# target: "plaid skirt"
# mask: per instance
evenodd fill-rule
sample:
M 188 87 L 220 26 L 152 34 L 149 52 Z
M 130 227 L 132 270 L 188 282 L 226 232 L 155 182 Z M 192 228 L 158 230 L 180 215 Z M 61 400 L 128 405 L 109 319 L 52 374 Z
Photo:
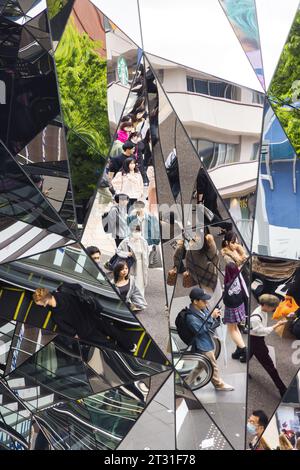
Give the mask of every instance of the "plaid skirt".
M 223 323 L 239 323 L 245 321 L 246 315 L 245 306 L 243 302 L 241 305 L 235 308 L 230 308 L 225 306 Z

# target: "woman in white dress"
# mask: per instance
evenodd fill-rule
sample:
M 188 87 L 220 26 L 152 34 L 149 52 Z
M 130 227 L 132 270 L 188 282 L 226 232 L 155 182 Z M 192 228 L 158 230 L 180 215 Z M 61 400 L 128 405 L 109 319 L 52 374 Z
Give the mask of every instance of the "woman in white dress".
M 112 185 L 117 194 L 122 193 L 127 194 L 129 198 L 128 209 L 138 200 L 142 200 L 144 197 L 144 188 L 143 179 L 141 174 L 138 169 L 136 160 L 131 156 L 124 161 L 123 166 L 123 170 L 117 173 L 112 180 Z
M 148 273 L 149 259 L 148 246 L 147 242 L 144 238 L 141 233 L 141 227 L 137 224 L 130 236 L 124 239 L 120 244 L 116 252 L 120 257 L 125 258 L 133 256 L 135 260 L 135 262 L 132 267 L 131 270 L 135 280 L 135 283 L 138 288 L 144 297 L 145 292 L 145 288 L 148 282 Z

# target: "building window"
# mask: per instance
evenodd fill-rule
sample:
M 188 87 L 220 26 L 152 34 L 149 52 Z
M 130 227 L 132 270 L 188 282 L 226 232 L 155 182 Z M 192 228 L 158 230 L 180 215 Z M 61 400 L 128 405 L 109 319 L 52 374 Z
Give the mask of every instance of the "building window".
M 258 92 L 254 91 L 252 93 L 252 103 L 257 104 L 263 105 L 264 103 L 264 95 Z
M 233 163 L 239 161 L 238 145 L 234 144 L 216 143 L 204 140 L 198 139 L 192 139 L 193 144 L 195 147 L 200 157 L 203 161 L 207 169 L 215 168 L 222 165 L 227 164 Z
M 204 80 L 191 77 L 187 76 L 187 91 L 221 98 L 225 98 L 231 100 L 235 100 L 237 95 L 238 87 L 237 87 L 226 82 L 208 80 Z
M 254 143 L 252 147 L 252 154 L 250 160 L 251 158 L 251 162 L 252 161 L 258 160 L 259 154 L 259 152 L 260 142 L 256 142 L 258 143 Z

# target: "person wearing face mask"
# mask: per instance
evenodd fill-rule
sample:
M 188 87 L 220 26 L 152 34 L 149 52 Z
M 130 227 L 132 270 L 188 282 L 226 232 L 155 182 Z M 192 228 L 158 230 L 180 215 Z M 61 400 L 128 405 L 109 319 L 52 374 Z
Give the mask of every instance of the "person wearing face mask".
M 132 227 L 132 232 L 129 237 L 125 238 L 121 243 L 118 248 L 116 254 L 123 258 L 134 257 L 135 261 L 132 267 L 132 273 L 134 277 L 136 286 L 137 286 L 143 297 L 145 294 L 145 288 L 148 282 L 149 251 L 147 242 L 142 235 L 140 226 L 136 225 L 135 227 Z
M 255 410 L 249 418 L 247 424 L 247 432 L 252 436 L 253 436 L 251 441 L 249 442 L 249 446 L 251 450 L 259 450 L 259 441 L 268 424 L 269 419 L 268 418 L 266 414 L 261 410 Z

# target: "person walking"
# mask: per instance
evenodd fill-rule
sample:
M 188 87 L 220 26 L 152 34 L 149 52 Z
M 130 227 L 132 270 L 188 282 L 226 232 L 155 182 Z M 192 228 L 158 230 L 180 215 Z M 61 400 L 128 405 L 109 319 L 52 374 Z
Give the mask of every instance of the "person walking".
M 134 257 L 135 261 L 131 269 L 134 276 L 136 286 L 138 287 L 140 291 L 143 296 L 145 295 L 145 288 L 148 282 L 148 270 L 149 262 L 148 245 L 146 240 L 142 237 L 141 228 L 139 225 L 136 225 L 133 230 L 129 237 L 125 238 L 121 243 L 118 248 L 116 254 L 123 258 Z
M 259 306 L 254 310 L 250 316 L 250 323 L 251 327 L 250 332 L 250 342 L 249 361 L 254 355 L 269 375 L 279 391 L 281 398 L 284 395 L 287 389 L 279 375 L 270 356 L 268 348 L 265 342 L 265 337 L 269 335 L 280 326 L 286 322 L 286 320 L 282 320 L 271 326 L 267 326 L 268 322 L 268 314 L 274 313 L 279 303 L 279 300 L 276 296 L 268 294 L 264 294 L 259 297 Z
M 125 261 L 121 261 L 114 267 L 113 274 L 114 280 L 114 284 L 118 293 L 120 297 L 128 306 L 132 311 L 139 311 L 143 310 L 147 307 L 147 303 L 144 297 L 137 286 L 135 280 L 133 276 L 129 276 L 129 269 L 127 264 Z
M 213 368 L 213 372 L 212 383 L 217 391 L 231 391 L 235 389 L 232 386 L 225 383 L 223 379 L 221 378 L 216 358 L 214 352 L 214 343 L 210 331 L 214 324 L 216 319 L 220 316 L 220 311 L 216 309 L 210 314 L 210 313 L 207 307 L 207 302 L 211 297 L 203 289 L 196 287 L 191 290 L 189 295 L 191 303 L 186 314 L 186 324 L 190 331 L 195 335 L 192 341 L 192 352 L 202 353 L 209 358 Z M 199 364 L 186 379 L 187 384 L 192 384 L 195 380 L 201 371 L 203 366 Z
M 242 335 L 238 326 L 240 322 L 245 322 L 246 316 L 246 312 L 244 298 L 247 294 L 249 296 L 247 288 L 237 266 L 234 262 L 231 262 L 226 265 L 225 272 L 223 302 L 225 307 L 224 312 L 224 317 L 223 322 L 227 325 L 228 331 L 232 341 L 236 344 L 236 349 L 232 354 L 232 359 L 238 359 L 242 362 L 246 362 L 247 356 L 247 350 Z
M 120 193 L 124 193 L 128 195 L 129 199 L 128 208 L 128 212 L 136 200 L 142 200 L 144 196 L 144 189 L 143 180 L 141 175 L 138 169 L 137 164 L 135 159 L 131 157 L 126 159 L 123 164 L 123 170 L 117 173 L 116 176 L 112 179 L 112 183 L 113 187 L 117 194 Z

